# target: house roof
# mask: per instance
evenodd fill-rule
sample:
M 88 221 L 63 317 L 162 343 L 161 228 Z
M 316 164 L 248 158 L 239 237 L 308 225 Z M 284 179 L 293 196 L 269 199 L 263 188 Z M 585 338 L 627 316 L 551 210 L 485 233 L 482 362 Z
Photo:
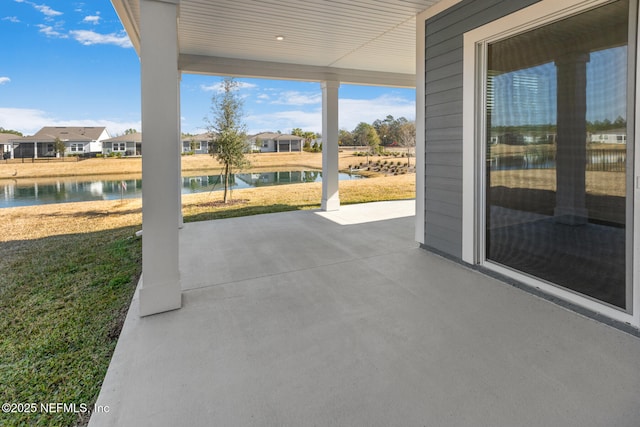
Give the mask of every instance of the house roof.
M 34 137 L 45 136 L 53 136 L 54 140 L 57 137 L 63 140 L 82 140 L 93 141 L 98 140 L 106 128 L 104 127 L 44 127 L 34 135 Z
M 256 139 L 267 140 L 303 140 L 304 138 L 294 135 L 290 134 L 286 134 L 267 132 L 263 132 L 252 136 L 249 139 L 254 142 Z
M 616 128 L 618 129 L 601 130 L 597 130 L 590 133 L 595 134 L 620 135 L 626 135 L 627 133 L 627 129 L 625 128 Z
M 4 144 L 9 143 L 9 142 L 18 138 L 20 138 L 18 135 L 9 133 L 0 133 L 0 144 Z
M 416 15 L 444 0 L 415 0 L 393 1 L 367 0 L 332 1 L 284 0 L 229 0 L 213 1 L 191 0 L 170 0 L 179 5 L 178 39 L 179 43 L 179 67 L 183 72 L 251 77 L 292 79 L 312 81 L 333 80 L 347 83 L 414 87 L 415 81 Z M 140 53 L 140 0 L 111 0 L 136 50 Z M 283 36 L 285 40 L 277 41 L 275 36 Z
M 279 133 L 267 132 L 261 132 L 261 133 L 254 135 L 249 138 L 251 141 L 255 141 L 256 139 L 267 140 L 274 139 L 280 135 Z
M 190 136 L 183 136 L 182 139 L 183 142 L 190 142 L 191 140 L 198 141 L 208 141 L 212 138 L 211 137 L 209 133 L 203 133 L 199 134 Z
M 302 137 L 290 134 L 281 134 L 274 139 L 276 140 L 303 140 L 304 138 Z
M 73 141 L 84 142 L 97 141 L 106 129 L 105 127 L 43 127 L 34 135 L 21 138 L 13 139 L 17 142 L 53 142 L 57 138 L 63 141 Z
M 132 142 L 141 143 L 142 141 L 142 133 L 140 132 L 135 132 L 137 133 L 126 134 L 116 137 L 103 140 L 102 142 Z

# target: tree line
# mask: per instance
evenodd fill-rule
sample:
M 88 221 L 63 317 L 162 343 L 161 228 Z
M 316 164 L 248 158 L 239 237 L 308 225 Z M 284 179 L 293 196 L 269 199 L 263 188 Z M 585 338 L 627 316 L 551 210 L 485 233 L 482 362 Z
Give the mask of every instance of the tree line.
M 361 146 L 366 147 L 373 152 L 380 152 L 385 147 L 405 147 L 407 148 L 415 146 L 415 122 L 407 120 L 405 117 L 395 118 L 391 115 L 387 115 L 385 119 L 379 119 L 370 124 L 365 122 L 361 122 L 351 131 L 342 128 L 339 133 L 339 144 L 343 146 Z
M 369 150 L 375 153 L 382 151 L 384 147 L 405 147 L 407 148 L 415 146 L 415 122 L 407 120 L 405 117 L 395 118 L 391 115 L 387 115 L 385 119 L 378 119 L 371 123 L 361 122 L 351 131 L 344 129 L 339 130 L 338 142 L 340 146 L 360 146 Z M 320 151 L 322 146 L 315 141 L 322 136 L 316 132 L 305 131 L 300 128 L 294 128 L 291 133 L 294 135 L 304 138 L 304 146 L 307 151 Z
M 557 124 L 536 124 L 538 125 L 522 124 L 524 125 L 502 126 L 492 126 L 491 131 L 498 133 L 557 133 Z M 613 121 L 607 119 L 590 121 L 586 120 L 586 130 L 591 133 L 596 132 L 609 130 L 624 129 L 627 127 L 627 122 L 623 117 L 619 116 Z

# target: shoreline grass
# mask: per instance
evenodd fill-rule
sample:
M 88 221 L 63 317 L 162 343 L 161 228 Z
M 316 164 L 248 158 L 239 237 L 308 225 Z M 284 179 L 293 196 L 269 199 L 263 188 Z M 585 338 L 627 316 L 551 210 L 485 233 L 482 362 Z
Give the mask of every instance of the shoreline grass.
M 19 181 L 23 179 L 72 177 L 81 176 L 142 175 L 142 157 L 134 158 L 95 158 L 71 162 L 31 163 L 23 163 L 12 161 L 0 161 L 0 182 L 4 180 Z M 286 170 L 290 168 L 322 169 L 322 154 L 305 152 L 291 153 L 270 153 L 248 154 L 247 157 L 251 164 L 251 170 L 269 171 L 274 170 Z M 204 172 L 211 174 L 219 174 L 223 167 L 210 155 L 206 154 L 181 156 L 181 168 L 183 175 L 191 173 Z M 364 157 L 356 155 L 357 151 L 344 149 L 339 154 L 339 169 L 344 170 L 365 161 Z M 399 157 L 374 155 L 369 156 L 370 160 L 406 161 L 406 157 L 400 157 L 402 153 L 398 152 Z

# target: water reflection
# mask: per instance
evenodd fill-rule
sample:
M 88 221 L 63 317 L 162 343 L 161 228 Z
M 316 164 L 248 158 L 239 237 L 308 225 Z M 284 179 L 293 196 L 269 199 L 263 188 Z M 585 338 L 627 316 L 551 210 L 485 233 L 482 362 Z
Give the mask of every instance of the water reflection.
M 533 148 L 523 153 L 517 154 L 508 154 L 490 155 L 488 159 L 488 165 L 491 170 L 515 170 L 538 169 L 552 169 L 556 168 L 556 150 L 549 148 Z M 623 149 L 614 149 L 597 148 L 586 150 L 586 171 L 595 171 L 624 172 L 626 163 L 626 151 Z
M 106 200 L 116 200 L 122 198 L 138 198 L 142 196 L 142 179 L 113 180 L 100 178 L 83 181 L 76 179 L 43 179 L 24 181 L 14 180 L 1 184 L 2 195 L 0 201 L 0 208 L 46 204 L 89 201 Z M 300 183 L 322 182 L 322 171 L 279 171 L 275 172 L 243 173 L 235 174 L 230 177 L 230 182 L 233 189 Z M 182 193 L 187 194 L 212 191 L 219 191 L 223 189 L 223 175 L 203 175 L 201 176 L 187 176 L 182 178 Z M 360 179 L 361 175 L 340 173 L 339 180 Z

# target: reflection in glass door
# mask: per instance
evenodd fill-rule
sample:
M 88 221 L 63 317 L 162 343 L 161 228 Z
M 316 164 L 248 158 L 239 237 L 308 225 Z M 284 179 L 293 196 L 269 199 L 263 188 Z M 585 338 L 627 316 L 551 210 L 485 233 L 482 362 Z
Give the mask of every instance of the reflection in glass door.
M 631 141 L 632 115 L 627 113 L 628 0 L 620 0 L 521 34 L 489 44 L 487 49 L 486 130 L 486 216 L 485 255 L 488 260 L 622 309 L 627 309 L 627 159 L 631 157 L 627 140 Z

